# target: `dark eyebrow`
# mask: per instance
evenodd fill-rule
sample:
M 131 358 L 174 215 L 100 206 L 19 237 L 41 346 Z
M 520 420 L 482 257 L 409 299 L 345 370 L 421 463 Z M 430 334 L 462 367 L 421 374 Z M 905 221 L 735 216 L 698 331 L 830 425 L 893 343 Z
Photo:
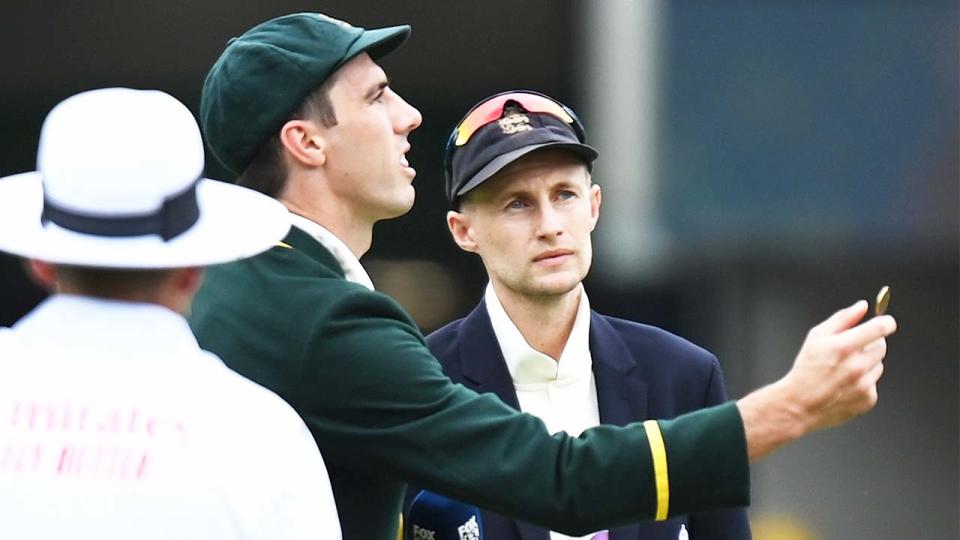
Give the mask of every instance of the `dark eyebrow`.
M 373 99 L 376 95 L 384 89 L 389 86 L 389 80 L 384 80 L 379 82 L 366 93 L 365 98 L 369 100 L 369 99 Z

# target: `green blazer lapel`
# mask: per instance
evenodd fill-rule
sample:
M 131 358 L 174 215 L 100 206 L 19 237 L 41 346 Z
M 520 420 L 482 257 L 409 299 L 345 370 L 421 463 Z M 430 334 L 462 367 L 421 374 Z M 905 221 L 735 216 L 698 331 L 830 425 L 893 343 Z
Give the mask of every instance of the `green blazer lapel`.
M 287 235 L 282 242 L 278 243 L 276 249 L 287 249 L 305 255 L 315 261 L 332 270 L 342 277 L 346 276 L 340 264 L 330 251 L 317 240 L 306 232 L 293 225 Z

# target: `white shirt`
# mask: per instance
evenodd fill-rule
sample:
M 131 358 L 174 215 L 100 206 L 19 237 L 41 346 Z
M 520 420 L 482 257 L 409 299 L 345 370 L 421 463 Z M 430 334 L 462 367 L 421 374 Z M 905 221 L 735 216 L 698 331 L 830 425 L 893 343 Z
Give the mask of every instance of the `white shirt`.
M 359 260 L 344 242 L 326 228 L 302 216 L 291 213 L 291 224 L 304 231 L 316 240 L 328 250 L 338 262 L 348 281 L 361 285 L 373 291 L 374 287 L 371 279 Z
M 342 538 L 327 472 L 311 435 L 295 412 L 276 395 L 230 370 L 216 356 L 200 349 L 183 317 L 159 305 L 102 300 L 71 295 L 53 295 L 10 329 L 0 329 L 0 538 L 157 539 L 273 539 Z
M 580 299 L 574 324 L 559 361 L 555 360 L 531 347 L 505 311 L 492 286 L 488 284 L 485 293 L 485 301 L 489 317 L 508 369 L 511 375 L 521 410 L 534 415 L 543 420 L 551 434 L 563 431 L 572 436 L 578 436 L 585 430 L 600 424 L 598 400 L 589 344 L 590 310 L 588 298 L 581 284 L 580 289 Z M 551 540 L 590 539 L 594 534 L 579 537 L 571 537 L 555 532 L 550 532 Z

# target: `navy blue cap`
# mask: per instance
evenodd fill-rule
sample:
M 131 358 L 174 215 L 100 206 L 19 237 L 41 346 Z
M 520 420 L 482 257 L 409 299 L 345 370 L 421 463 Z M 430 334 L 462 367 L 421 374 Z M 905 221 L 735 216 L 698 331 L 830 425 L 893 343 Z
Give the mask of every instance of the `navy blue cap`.
M 523 110 L 520 105 L 507 104 L 501 118 L 478 129 L 463 146 L 448 145 L 448 168 L 446 172 L 446 195 L 453 206 L 459 198 L 493 176 L 511 163 L 532 152 L 546 148 L 568 150 L 580 157 L 589 167 L 598 156 L 598 152 L 592 147 L 584 143 L 581 127 L 577 119 L 573 125 L 549 113 L 533 113 Z

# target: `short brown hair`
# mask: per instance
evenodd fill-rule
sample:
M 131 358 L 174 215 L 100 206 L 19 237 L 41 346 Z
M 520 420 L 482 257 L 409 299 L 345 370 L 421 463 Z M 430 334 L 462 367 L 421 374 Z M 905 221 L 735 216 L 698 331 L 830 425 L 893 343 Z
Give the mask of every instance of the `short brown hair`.
M 260 148 L 254 158 L 237 179 L 237 184 L 276 198 L 281 194 L 286 184 L 287 169 L 284 159 L 283 148 L 277 131 Z M 337 120 L 329 92 L 336 80 L 338 72 L 334 72 L 323 84 L 306 97 L 299 107 L 291 114 L 287 121 L 311 119 L 319 121 L 323 126 L 328 128 L 337 125 Z
M 146 300 L 152 298 L 157 293 L 174 270 L 170 269 L 118 269 L 63 265 L 56 265 L 57 281 L 84 295 L 102 298 L 124 300 Z

